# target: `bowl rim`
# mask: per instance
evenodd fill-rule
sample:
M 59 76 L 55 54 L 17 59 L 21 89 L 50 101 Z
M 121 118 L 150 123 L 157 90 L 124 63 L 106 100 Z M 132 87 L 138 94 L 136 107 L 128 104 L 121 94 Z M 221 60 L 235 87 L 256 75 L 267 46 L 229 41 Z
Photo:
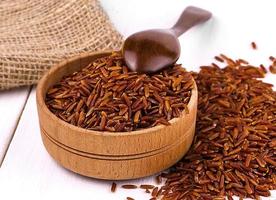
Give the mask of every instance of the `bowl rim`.
M 124 132 L 97 131 L 83 128 L 73 125 L 59 118 L 53 113 L 50 111 L 46 105 L 45 100 L 43 96 L 42 89 L 47 82 L 49 76 L 50 76 L 63 67 L 67 64 L 90 56 L 97 55 L 103 55 L 103 56 L 111 54 L 114 51 L 98 51 L 94 52 L 83 53 L 66 59 L 53 65 L 43 76 L 38 83 L 36 90 L 36 99 L 37 105 L 41 107 L 41 110 L 47 114 L 52 120 L 64 127 L 66 126 L 73 130 L 73 131 L 100 136 L 111 136 L 115 137 L 122 136 L 135 136 L 143 134 L 152 132 L 156 132 L 161 129 L 167 126 L 161 124 L 153 127 L 132 131 Z M 197 87 L 195 80 L 193 78 L 194 86 L 191 91 L 191 95 L 190 100 L 187 106 L 190 112 L 192 106 L 197 102 L 197 98 L 198 94 Z M 190 114 L 186 114 L 184 109 L 181 113 L 180 117 L 169 120 L 171 126 L 176 123 L 179 119 L 184 117 Z

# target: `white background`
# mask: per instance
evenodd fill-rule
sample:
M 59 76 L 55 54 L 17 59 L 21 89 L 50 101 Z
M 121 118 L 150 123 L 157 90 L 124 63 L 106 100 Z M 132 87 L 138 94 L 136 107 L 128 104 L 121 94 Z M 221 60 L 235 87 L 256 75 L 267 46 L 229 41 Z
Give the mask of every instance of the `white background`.
M 182 52 L 179 61 L 183 66 L 189 70 L 198 70 L 198 66 L 208 64 L 212 62 L 215 55 L 222 53 L 234 58 L 243 58 L 254 64 L 258 64 L 262 63 L 266 65 L 270 63 L 268 59 L 270 55 L 276 56 L 276 12 L 275 13 L 276 2 L 272 0 L 260 1 L 233 0 L 229 1 L 202 0 L 198 1 L 177 0 L 101 0 L 102 5 L 110 17 L 115 26 L 125 37 L 137 31 L 155 28 L 168 28 L 172 26 L 186 6 L 191 5 L 199 6 L 213 12 L 213 17 L 210 21 L 191 30 L 180 37 Z M 59 198 L 66 199 L 95 200 L 124 200 L 128 195 L 138 200 L 149 199 L 149 196 L 141 190 L 125 190 L 118 188 L 117 192 L 113 194 L 110 191 L 111 182 L 92 179 L 83 177 L 68 171 L 59 166 L 47 153 L 40 139 L 38 121 L 36 110 L 35 95 L 35 87 L 30 94 L 26 105 L 3 163 L 0 169 L 0 199 L 55 199 Z M 153 178 L 149 178 L 131 181 L 126 182 L 135 184 L 148 183 L 154 183 Z M 266 81 L 270 82 L 276 85 L 276 75 L 268 74 Z M 251 41 L 255 41 L 258 46 L 258 50 L 253 51 L 250 45 Z M 276 200 L 276 192 L 274 191 L 272 197 L 263 199 Z M 20 104 L 26 97 L 26 93 L 22 92 Z M 0 101 L 0 106 L 4 106 L 4 101 Z M 14 96 L 12 90 L 9 95 Z M 4 99 L 3 94 L 0 98 Z M 124 182 L 118 182 L 119 185 Z

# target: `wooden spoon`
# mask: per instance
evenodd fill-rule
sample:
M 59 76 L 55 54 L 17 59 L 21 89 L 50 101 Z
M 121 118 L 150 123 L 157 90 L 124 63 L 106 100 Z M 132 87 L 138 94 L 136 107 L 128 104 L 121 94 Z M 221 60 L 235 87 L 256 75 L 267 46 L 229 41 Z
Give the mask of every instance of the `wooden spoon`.
M 212 14 L 210 12 L 196 7 L 190 6 L 185 9 L 175 25 L 169 29 L 157 29 L 147 30 L 135 33 L 127 38 L 124 43 L 122 51 L 124 58 L 129 69 L 133 71 L 148 73 L 155 72 L 164 68 L 170 66 L 175 63 L 178 59 L 180 55 L 180 45 L 179 41 L 177 37 L 185 32 L 192 27 L 196 25 L 206 21 L 211 18 Z

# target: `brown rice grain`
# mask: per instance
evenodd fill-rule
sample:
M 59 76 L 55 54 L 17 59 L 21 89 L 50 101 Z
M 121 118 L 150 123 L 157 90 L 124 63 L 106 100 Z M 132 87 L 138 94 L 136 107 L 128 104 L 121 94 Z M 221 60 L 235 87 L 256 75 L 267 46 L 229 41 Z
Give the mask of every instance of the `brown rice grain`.
M 111 192 L 115 192 L 116 190 L 117 185 L 114 181 L 111 186 Z
M 136 185 L 130 184 L 127 184 L 120 186 L 125 189 L 135 189 L 138 187 Z
M 257 48 L 257 46 L 255 42 L 251 42 L 251 45 L 254 50 L 258 49 Z

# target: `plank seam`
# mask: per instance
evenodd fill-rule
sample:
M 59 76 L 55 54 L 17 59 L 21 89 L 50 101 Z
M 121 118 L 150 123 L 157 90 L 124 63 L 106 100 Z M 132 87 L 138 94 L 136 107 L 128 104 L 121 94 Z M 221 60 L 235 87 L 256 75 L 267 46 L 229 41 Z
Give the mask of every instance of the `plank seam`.
M 33 86 L 30 86 L 28 92 L 26 99 L 26 101 L 25 101 L 23 106 L 21 110 L 18 118 L 15 125 L 13 132 L 12 132 L 10 140 L 9 139 L 8 144 L 3 156 L 2 160 L 0 160 L 0 168 L 1 168 L 3 163 L 4 163 L 5 158 L 8 152 L 8 150 L 11 144 L 17 129 L 22 116 L 25 109 L 27 103 L 29 99 Z

